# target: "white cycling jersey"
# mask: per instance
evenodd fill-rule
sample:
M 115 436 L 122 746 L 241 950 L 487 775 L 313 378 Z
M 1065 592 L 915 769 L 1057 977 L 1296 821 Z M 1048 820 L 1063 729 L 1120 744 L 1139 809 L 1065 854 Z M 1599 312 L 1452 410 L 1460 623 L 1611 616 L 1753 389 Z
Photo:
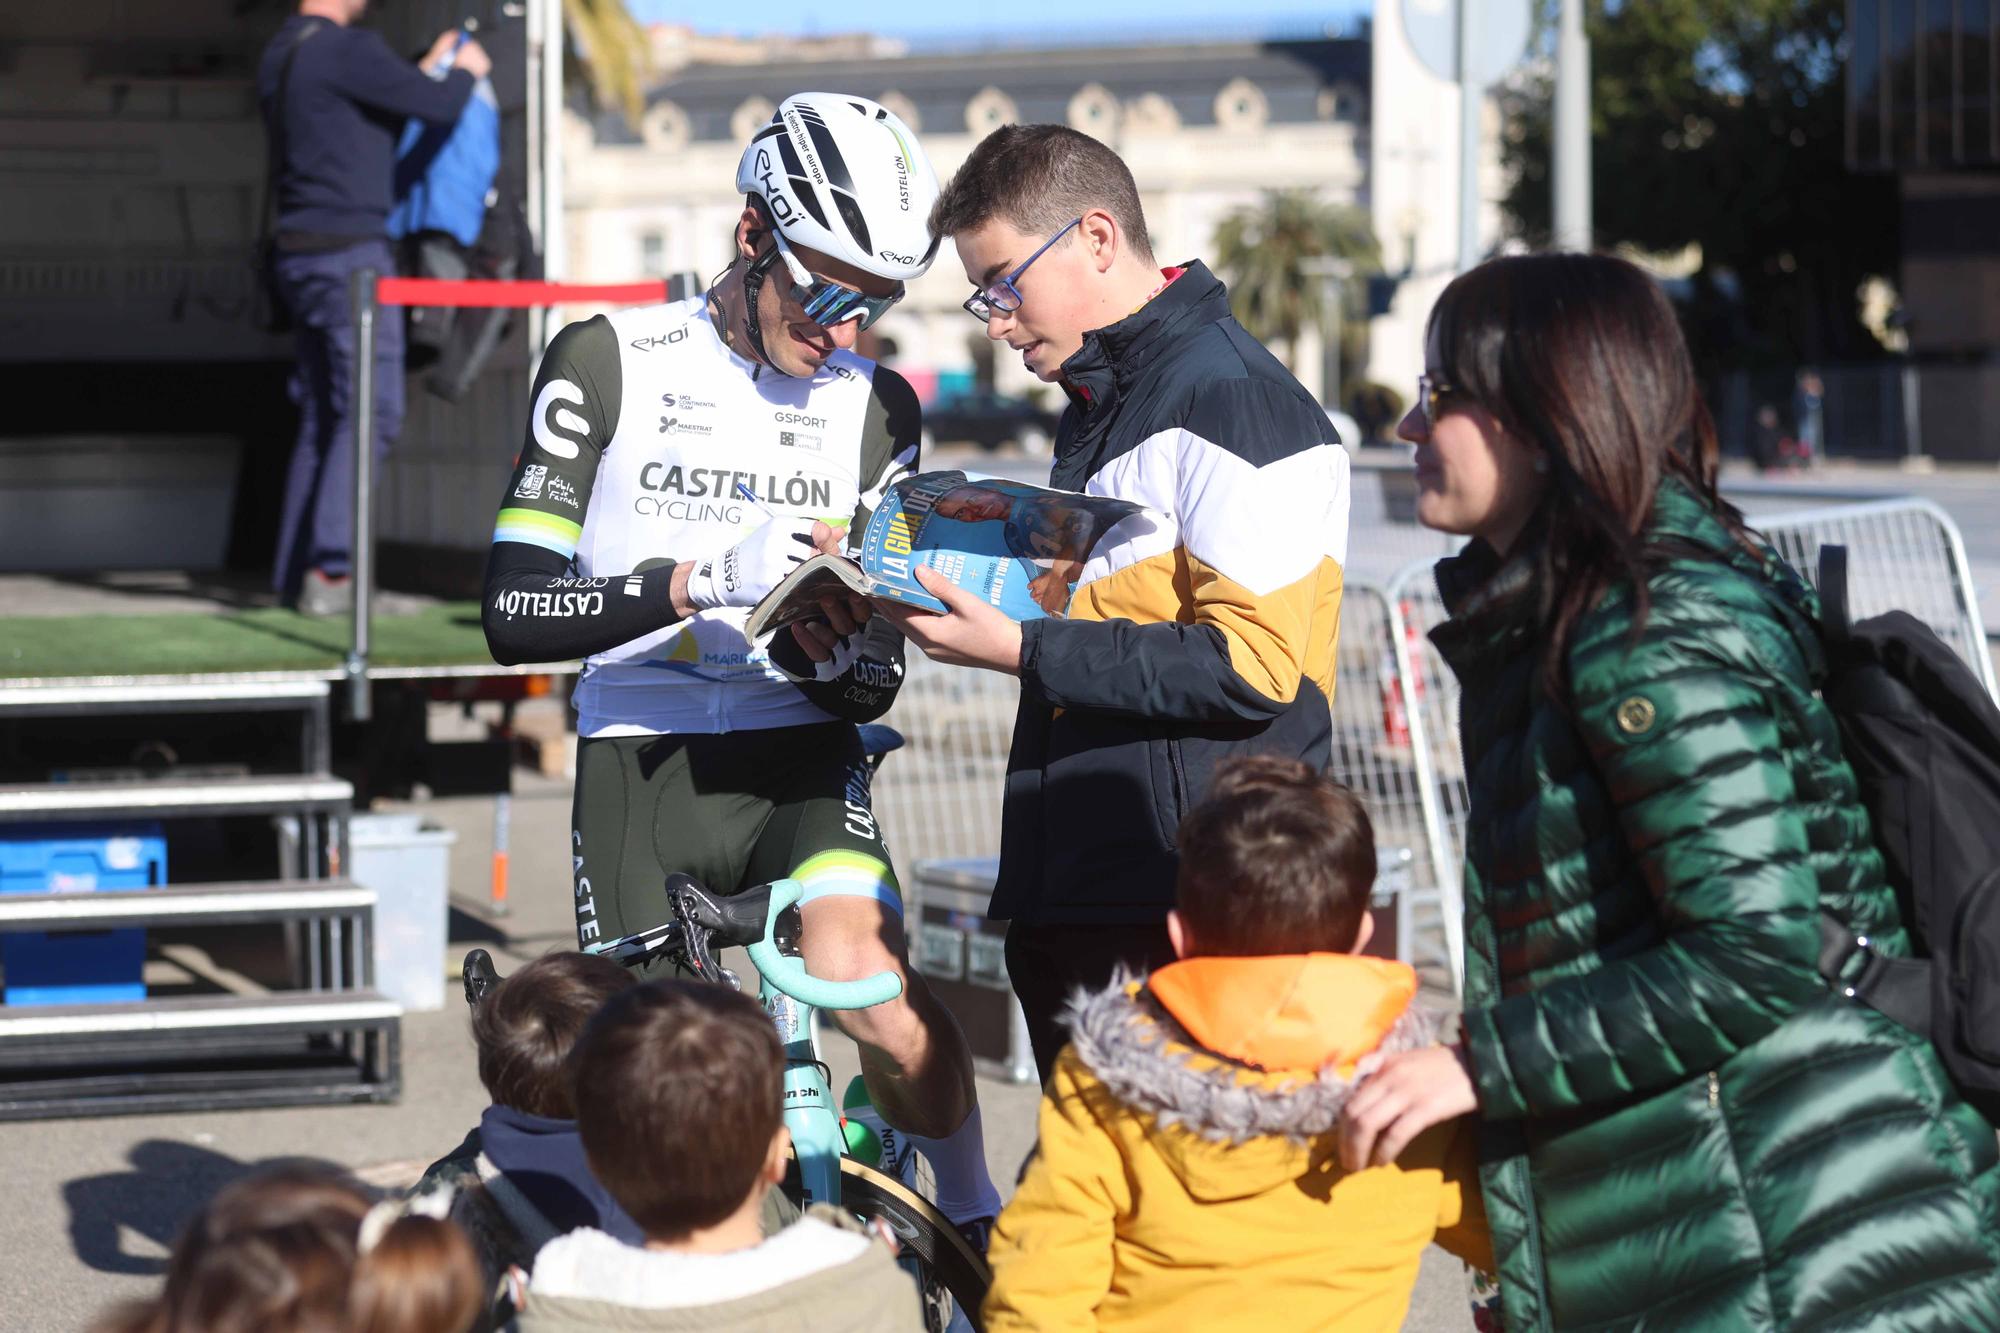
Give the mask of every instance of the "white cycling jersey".
M 888 486 L 915 462 L 916 413 L 907 384 L 867 359 L 837 350 L 813 378 L 785 377 L 728 350 L 697 299 L 621 312 L 567 327 L 552 343 L 538 377 L 527 438 L 493 540 L 536 545 L 570 558 L 574 577 L 557 593 L 501 593 L 502 597 L 576 597 L 571 606 L 523 606 L 519 611 L 545 616 L 605 610 L 604 599 L 642 595 L 648 568 L 718 555 L 773 514 L 809 516 L 838 527 L 863 520 Z M 829 719 L 744 636 L 747 608 L 716 608 L 587 657 L 575 698 L 581 736 L 624 736 L 760 729 Z

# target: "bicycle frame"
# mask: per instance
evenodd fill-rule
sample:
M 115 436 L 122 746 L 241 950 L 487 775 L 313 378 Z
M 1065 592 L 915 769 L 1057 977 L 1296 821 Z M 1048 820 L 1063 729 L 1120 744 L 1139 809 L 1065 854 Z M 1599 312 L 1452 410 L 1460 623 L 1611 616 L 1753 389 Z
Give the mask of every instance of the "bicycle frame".
M 839 1161 L 846 1148 L 824 1063 L 819 1058 L 814 1028 L 815 1008 L 787 995 L 767 978 L 760 983 L 760 1000 L 775 1026 L 786 1056 L 783 1120 L 791 1135 L 806 1201 L 838 1204 L 841 1198 Z

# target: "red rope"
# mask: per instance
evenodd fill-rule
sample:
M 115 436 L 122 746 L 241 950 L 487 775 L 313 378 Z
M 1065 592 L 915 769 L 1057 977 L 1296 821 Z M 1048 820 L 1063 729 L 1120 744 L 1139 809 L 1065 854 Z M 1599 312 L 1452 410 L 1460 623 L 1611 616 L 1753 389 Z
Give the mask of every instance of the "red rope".
M 472 281 L 402 278 L 382 278 L 377 280 L 376 299 L 380 305 L 445 307 L 493 307 L 526 308 L 568 303 L 644 304 L 662 302 L 667 299 L 667 285 L 664 280 L 602 285 L 532 282 Z

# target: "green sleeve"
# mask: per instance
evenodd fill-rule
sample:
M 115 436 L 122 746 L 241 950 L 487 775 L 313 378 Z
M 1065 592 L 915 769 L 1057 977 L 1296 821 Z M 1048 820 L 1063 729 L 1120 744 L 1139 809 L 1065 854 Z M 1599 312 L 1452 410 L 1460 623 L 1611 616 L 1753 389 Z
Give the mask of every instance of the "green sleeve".
M 617 338 L 607 317 L 601 316 L 565 327 L 551 343 L 535 380 L 526 435 L 496 521 L 494 543 L 513 542 L 540 547 L 567 559 L 575 554 L 599 463 L 617 429 L 622 397 L 622 376 Z
M 1572 653 L 1573 717 L 1616 818 L 1635 883 L 1603 885 L 1603 892 L 1648 893 L 1664 931 L 1657 946 L 1465 1014 L 1464 1027 L 1484 1117 L 1494 1121 L 1601 1106 L 1664 1089 L 1717 1065 L 1825 991 L 1816 969 L 1819 883 L 1810 861 L 1806 816 L 1786 758 L 1773 670 L 1804 672 L 1803 662 L 1767 661 L 1779 636 L 1761 634 L 1756 611 L 1696 589 L 1657 599 L 1649 624 L 1635 645 L 1625 632 L 1599 634 L 1591 646 Z

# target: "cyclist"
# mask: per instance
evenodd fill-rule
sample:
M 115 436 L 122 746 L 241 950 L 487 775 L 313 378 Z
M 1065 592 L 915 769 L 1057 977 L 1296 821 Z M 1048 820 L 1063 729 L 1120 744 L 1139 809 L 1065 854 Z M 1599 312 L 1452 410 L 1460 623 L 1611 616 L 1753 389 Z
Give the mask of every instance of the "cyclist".
M 802 882 L 805 962 L 814 975 L 841 981 L 892 969 L 905 987 L 898 1001 L 835 1017 L 856 1042 L 873 1107 L 931 1160 L 941 1210 L 976 1236 L 999 1205 L 985 1165 L 969 1052 L 952 1018 L 907 965 L 899 888 L 875 819 L 856 724 L 885 712 L 902 680 L 902 638 L 862 603 L 827 603 L 826 617 L 759 649 L 743 635 L 749 607 L 835 530 L 863 521 L 886 487 L 915 465 L 921 411 L 906 380 L 852 352 L 855 339 L 929 266 L 937 247 L 927 223 L 938 180 L 910 130 L 889 110 L 863 98 L 808 92 L 788 97 L 741 155 L 732 262 L 702 297 L 597 317 L 562 330 L 538 372 L 528 433 L 496 522 L 482 614 L 490 649 L 503 664 L 588 656 L 575 695 L 580 735 L 571 840 L 579 945 L 611 940 L 659 923 L 665 873 L 682 870 L 724 893 L 789 875 Z

